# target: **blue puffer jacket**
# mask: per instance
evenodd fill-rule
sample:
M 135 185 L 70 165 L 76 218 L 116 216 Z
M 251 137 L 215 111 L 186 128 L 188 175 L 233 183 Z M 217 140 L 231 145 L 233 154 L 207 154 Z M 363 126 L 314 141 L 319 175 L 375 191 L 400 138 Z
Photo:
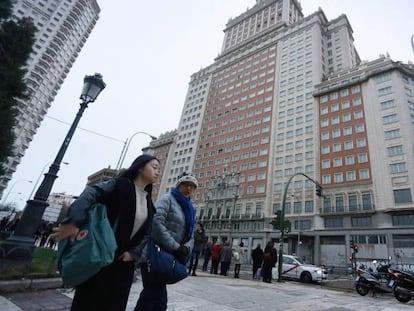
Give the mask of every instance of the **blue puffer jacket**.
M 155 202 L 156 213 L 153 219 L 151 236 L 155 241 L 169 252 L 173 252 L 178 249 L 180 245 L 184 245 L 189 249 L 189 253 L 191 253 L 194 239 L 193 235 L 189 241 L 183 241 L 186 233 L 185 215 L 181 207 L 174 197 L 170 194 L 165 194 L 160 199 Z

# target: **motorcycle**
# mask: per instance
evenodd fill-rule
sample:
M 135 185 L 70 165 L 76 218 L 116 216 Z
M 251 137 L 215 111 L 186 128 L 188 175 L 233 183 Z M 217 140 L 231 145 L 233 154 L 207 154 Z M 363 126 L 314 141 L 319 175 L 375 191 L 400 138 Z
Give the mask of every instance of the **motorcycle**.
M 395 279 L 395 284 L 393 288 L 393 293 L 395 298 L 399 301 L 403 303 L 406 303 L 410 301 L 414 296 L 414 273 L 412 272 L 404 271 L 397 269 L 392 269 L 392 274 Z
M 391 265 L 385 265 L 383 266 L 379 266 L 377 269 L 378 272 L 371 271 L 366 269 L 360 268 L 357 269 L 357 277 L 355 281 L 355 287 L 357 292 L 362 296 L 366 295 L 371 291 L 373 297 L 378 293 L 384 294 L 385 293 L 393 293 L 394 284 L 394 280 L 388 270 Z

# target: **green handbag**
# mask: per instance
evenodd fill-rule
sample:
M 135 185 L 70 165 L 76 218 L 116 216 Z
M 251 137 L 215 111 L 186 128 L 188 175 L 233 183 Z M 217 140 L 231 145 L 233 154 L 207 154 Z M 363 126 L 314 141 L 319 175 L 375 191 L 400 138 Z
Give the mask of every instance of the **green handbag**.
M 107 217 L 106 206 L 100 203 L 95 203 L 90 208 L 87 222 L 79 228 L 79 231 L 74 241 L 72 243 L 68 237 L 58 242 L 58 267 L 65 287 L 75 287 L 81 284 L 95 275 L 104 267 L 112 263 L 114 259 L 115 252 L 117 245 L 114 234 L 114 229 L 112 229 Z

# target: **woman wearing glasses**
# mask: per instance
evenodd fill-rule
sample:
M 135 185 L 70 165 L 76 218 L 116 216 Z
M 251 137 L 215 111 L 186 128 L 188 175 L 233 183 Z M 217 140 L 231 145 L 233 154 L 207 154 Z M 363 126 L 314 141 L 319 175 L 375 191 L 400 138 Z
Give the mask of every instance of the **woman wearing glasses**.
M 156 213 L 153 219 L 151 236 L 155 242 L 168 251 L 174 254 L 177 260 L 185 264 L 193 247 L 193 238 L 195 223 L 195 212 L 192 204 L 191 197 L 199 184 L 194 174 L 185 172 L 178 176 L 176 187 L 171 189 L 170 193 L 164 195 L 155 203 Z M 163 311 L 167 309 L 167 291 L 166 284 L 150 278 L 148 274 L 148 267 L 145 262 L 141 267 L 141 272 L 143 288 L 134 311 L 144 311 L 148 310 L 157 311 Z

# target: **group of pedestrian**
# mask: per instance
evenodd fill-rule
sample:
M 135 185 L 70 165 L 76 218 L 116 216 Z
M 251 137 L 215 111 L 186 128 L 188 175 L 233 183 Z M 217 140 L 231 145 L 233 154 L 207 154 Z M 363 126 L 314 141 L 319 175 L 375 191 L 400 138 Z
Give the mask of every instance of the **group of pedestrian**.
M 115 234 L 117 246 L 113 263 L 103 268 L 93 277 L 76 287 L 71 309 L 72 311 L 85 310 L 96 310 L 121 311 L 125 310 L 136 267 L 140 267 L 143 287 L 134 311 L 163 311 L 167 309 L 167 291 L 166 284 L 149 278 L 147 262 L 146 243 L 149 237 L 166 250 L 174 254 L 177 260 L 185 264 L 192 252 L 194 238 L 195 224 L 195 213 L 191 199 L 199 183 L 194 174 L 185 172 L 180 175 L 174 188 L 154 203 L 151 198 L 153 185 L 160 177 L 160 162 L 156 157 L 144 154 L 136 158 L 129 168 L 116 177 L 102 183 L 86 187 L 82 193 L 72 204 L 66 217 L 50 236 L 59 241 L 67 237 L 75 239 L 81 225 L 85 222 L 88 212 L 88 208 L 94 203 L 103 203 L 106 207 L 109 220 L 112 226 L 117 223 Z
M 269 241 L 266 245 L 264 252 L 261 247 L 261 244 L 257 244 L 256 248 L 252 250 L 251 256 L 253 261 L 252 274 L 253 272 L 252 278 L 258 280 L 262 279 L 265 283 L 271 283 L 272 277 L 272 269 L 276 266 L 277 260 L 277 251 L 274 247 L 272 241 Z
M 219 266 L 220 268 L 220 275 L 227 276 L 230 268 L 231 263 L 232 259 L 235 265 L 234 270 L 234 277 L 239 278 L 240 269 L 244 256 L 244 246 L 243 241 L 238 245 L 234 251 L 233 251 L 229 241 L 227 240 L 223 243 L 218 239 L 211 247 L 211 262 L 210 274 L 219 274 Z

